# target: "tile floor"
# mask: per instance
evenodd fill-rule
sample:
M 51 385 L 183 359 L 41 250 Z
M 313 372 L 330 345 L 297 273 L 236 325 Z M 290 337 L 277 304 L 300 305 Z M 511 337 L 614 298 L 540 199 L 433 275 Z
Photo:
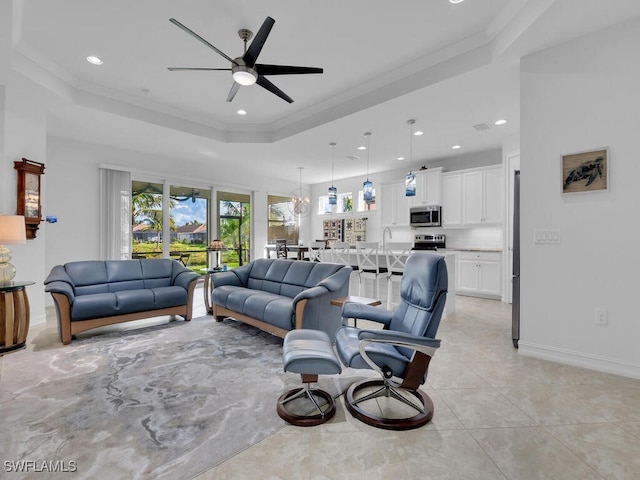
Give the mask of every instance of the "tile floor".
M 435 411 L 432 421 L 422 428 L 404 432 L 394 432 L 373 428 L 352 418 L 339 397 L 336 416 L 324 425 L 304 428 L 287 425 L 275 434 L 197 477 L 198 480 L 243 479 L 426 479 L 640 479 L 640 381 L 520 356 L 512 346 L 510 305 L 498 301 L 456 296 L 456 314 L 442 320 L 438 334 L 443 343 L 431 362 L 428 382 L 422 387 L 434 401 Z M 386 284 L 382 278 L 379 291 L 368 279 L 361 294 L 387 301 Z M 206 314 L 200 285 L 195 294 L 194 317 Z M 39 328 L 46 328 L 54 336 L 56 323 L 53 319 L 50 325 L 32 328 L 31 336 Z M 353 275 L 349 291 L 358 292 L 357 276 Z
M 456 313 L 442 321 L 438 334 L 443 343 L 431 364 L 428 382 L 423 388 L 435 402 L 434 419 L 423 428 L 404 432 L 392 432 L 371 427 L 356 420 L 346 411 L 341 397 L 337 403 L 337 416 L 323 425 L 305 428 L 288 426 L 268 438 L 199 476 L 197 480 L 242 479 L 379 479 L 399 478 L 410 479 L 635 479 L 640 478 L 640 381 L 520 356 L 512 346 L 510 305 L 497 301 L 457 296 Z M 365 283 L 367 297 L 378 295 Z M 356 277 L 352 279 L 351 291 L 356 292 L 358 285 Z M 386 299 L 384 286 L 379 296 Z

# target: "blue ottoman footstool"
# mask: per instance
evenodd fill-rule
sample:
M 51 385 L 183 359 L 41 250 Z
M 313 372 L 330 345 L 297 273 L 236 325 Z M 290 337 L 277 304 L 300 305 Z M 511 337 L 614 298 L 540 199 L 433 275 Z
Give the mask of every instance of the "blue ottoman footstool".
M 328 334 L 323 331 L 307 329 L 297 329 L 287 333 L 284 339 L 283 352 L 284 372 L 299 373 L 305 386 L 291 390 L 285 393 L 278 398 L 277 411 L 279 416 L 286 421 L 296 426 L 311 426 L 323 423 L 332 417 L 335 413 L 334 397 L 322 389 L 312 388 L 311 384 L 317 382 L 319 374 L 339 374 L 342 370 L 341 364 L 335 354 Z M 308 400 L 302 407 L 298 406 L 302 413 L 295 413 L 286 407 L 287 403 L 300 398 L 304 398 Z

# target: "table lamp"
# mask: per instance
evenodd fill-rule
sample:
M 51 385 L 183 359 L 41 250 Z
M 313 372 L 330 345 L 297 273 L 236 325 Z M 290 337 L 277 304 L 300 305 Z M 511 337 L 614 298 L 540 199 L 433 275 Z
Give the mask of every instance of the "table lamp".
M 16 272 L 15 268 L 10 262 L 12 257 L 11 252 L 5 245 L 26 244 L 26 233 L 24 216 L 18 215 L 0 215 L 0 284 L 10 284 L 15 276 Z
M 220 256 L 221 256 L 220 252 L 225 249 L 225 245 L 224 244 L 221 240 L 217 239 L 214 239 L 209 245 L 208 250 L 214 251 L 216 254 L 216 263 L 215 267 L 216 269 L 220 269 Z

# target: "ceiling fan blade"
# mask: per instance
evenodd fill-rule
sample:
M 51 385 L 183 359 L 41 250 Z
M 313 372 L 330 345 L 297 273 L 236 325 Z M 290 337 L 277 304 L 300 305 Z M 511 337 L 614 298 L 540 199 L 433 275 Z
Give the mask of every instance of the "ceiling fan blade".
M 293 99 L 287 95 L 270 81 L 261 75 L 259 75 L 257 79 L 256 83 L 272 93 L 278 96 L 289 103 L 293 103 Z
M 323 74 L 323 68 L 312 67 L 292 66 L 279 65 L 259 64 L 255 64 L 255 68 L 260 75 L 277 75 L 300 74 Z
M 210 48 L 229 61 L 236 66 L 236 62 L 230 57 L 210 43 L 200 36 L 178 21 L 174 18 L 170 18 L 169 21 L 180 28 L 184 31 L 198 40 Z
M 246 53 L 244 54 L 243 59 L 248 67 L 253 67 L 258 57 L 275 22 L 274 18 L 267 17 L 258 31 Z
M 231 102 L 240 88 L 240 84 L 234 81 L 230 91 L 228 95 L 226 100 L 227 102 Z
M 210 68 L 188 67 L 168 67 L 166 68 L 170 71 L 231 71 L 231 69 L 229 68 Z

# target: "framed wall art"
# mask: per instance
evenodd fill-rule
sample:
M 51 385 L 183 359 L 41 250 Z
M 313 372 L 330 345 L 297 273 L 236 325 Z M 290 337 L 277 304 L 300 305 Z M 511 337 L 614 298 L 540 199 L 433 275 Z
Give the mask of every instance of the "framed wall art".
M 607 191 L 609 184 L 608 171 L 609 167 L 608 148 L 601 149 L 564 155 L 562 157 L 562 194 L 578 193 L 598 191 Z

